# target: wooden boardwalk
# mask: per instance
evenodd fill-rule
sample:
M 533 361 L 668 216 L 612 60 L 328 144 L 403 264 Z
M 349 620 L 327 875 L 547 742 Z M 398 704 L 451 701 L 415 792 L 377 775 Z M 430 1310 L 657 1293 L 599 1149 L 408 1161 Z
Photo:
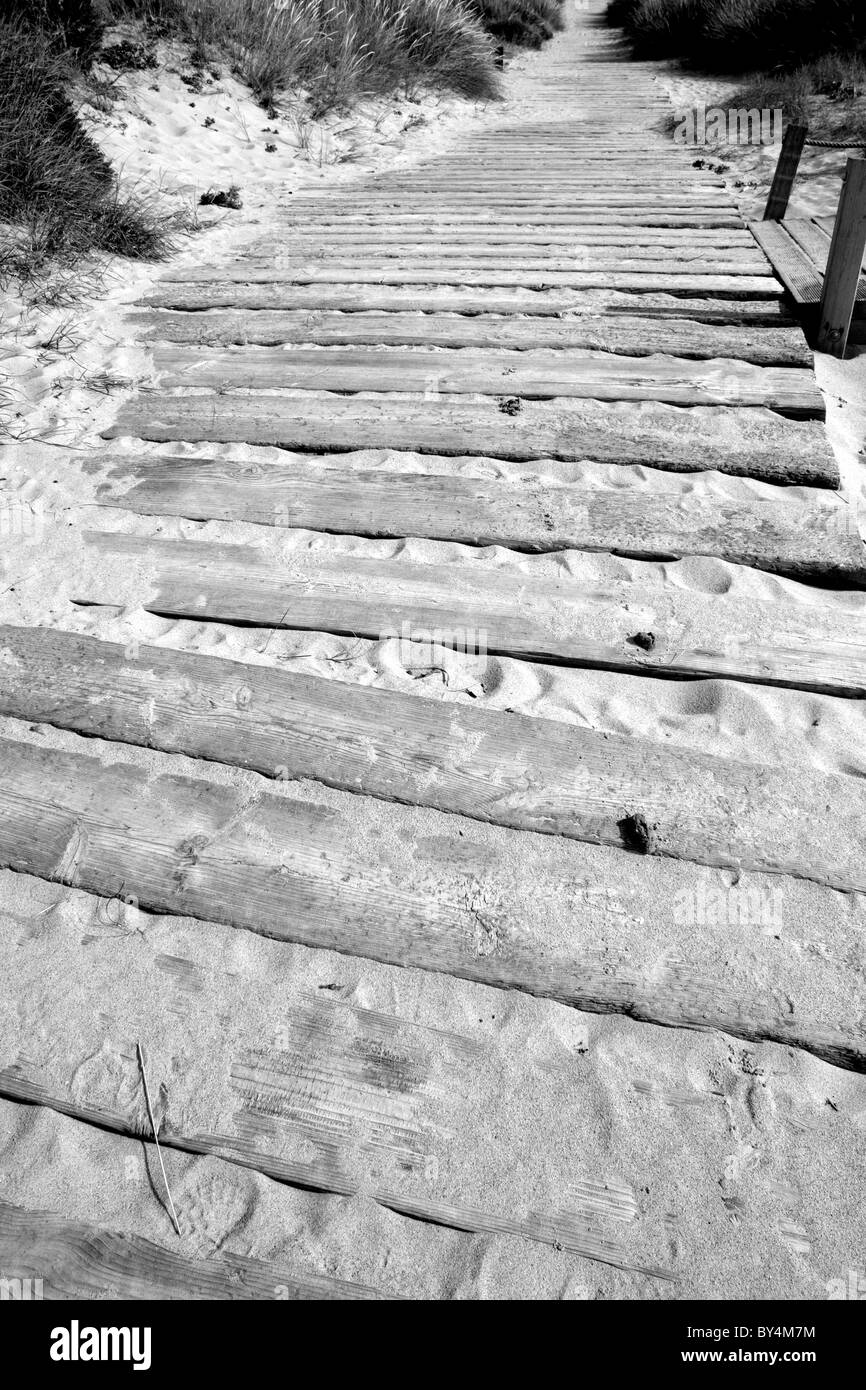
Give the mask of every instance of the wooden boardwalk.
M 823 216 L 810 218 L 787 217 L 782 221 L 761 221 L 748 224 L 757 241 L 768 257 L 776 274 L 784 285 L 807 331 L 813 332 L 818 328 L 819 311 L 835 219 Z M 862 343 L 866 337 L 866 276 L 861 275 L 856 294 L 850 338 L 851 343 Z
M 4 974 L 22 1019 L 38 997 L 42 1032 L 3 1055 L 0 1103 L 52 1110 L 68 1136 L 94 1128 L 107 1172 L 148 1132 L 134 1054 L 144 1035 L 170 1175 L 191 1155 L 220 1166 L 221 1184 L 255 1180 L 319 1194 L 297 1255 L 201 1253 L 194 1211 L 178 1199 L 183 1236 L 148 1239 L 132 1215 L 97 1220 L 15 1199 L 0 1207 L 0 1267 L 41 1273 L 53 1296 L 268 1298 L 454 1297 L 466 1261 L 488 1259 L 485 1297 L 513 1288 L 505 1268 L 528 1262 L 542 1291 L 569 1283 L 623 1297 L 737 1296 L 744 1257 L 764 1266 L 770 1295 L 821 1284 L 821 1272 L 791 1274 L 809 1229 L 821 1227 L 831 1274 L 862 1237 L 862 1212 L 845 1232 L 833 1215 L 859 1179 L 826 1078 L 866 1072 L 862 1002 L 866 808 L 863 779 L 741 760 L 477 704 L 298 673 L 279 664 L 86 636 L 57 627 L 0 629 L 0 857 Z M 668 104 L 650 69 L 624 61 L 584 9 L 541 60 L 532 116 L 485 125 L 424 164 L 284 201 L 279 220 L 232 260 L 168 271 L 131 320 L 157 376 L 121 409 L 93 458 L 104 522 L 87 537 L 75 602 L 248 631 L 262 654 L 275 629 L 437 645 L 477 657 L 591 668 L 633 678 L 722 679 L 850 700 L 866 694 L 866 620 L 828 590 L 866 587 L 863 543 L 842 500 L 809 351 L 768 261 L 723 185 L 655 129 Z M 756 1047 L 799 1121 L 796 1181 L 786 1156 L 766 1147 L 754 1178 L 747 1124 L 730 1059 Z M 46 937 L 22 928 L 8 884 L 25 880 L 73 905 Z M 791 950 L 744 914 L 690 915 L 688 904 L 770 894 Z M 686 592 L 664 566 L 690 555 L 728 563 L 729 592 Z M 73 926 L 75 902 L 132 902 L 140 930 Z M 378 1260 L 382 1213 L 411 1231 L 412 1268 Z M 757 483 L 732 499 L 688 484 L 712 471 Z M 208 527 L 158 533 L 170 518 L 245 525 L 233 542 Z M 833 1183 L 810 1183 L 810 1153 L 833 1154 Z M 712 1251 L 732 1274 L 717 1292 L 700 1282 Z M 752 592 L 756 570 L 795 579 Z M 316 1270 L 316 1231 L 328 1229 L 328 1256 Z M 395 541 L 390 555 L 340 537 Z M 341 994 L 341 971 L 374 984 Z M 583 1042 L 602 1018 L 605 1048 Z M 695 1082 L 697 1055 L 718 1085 Z

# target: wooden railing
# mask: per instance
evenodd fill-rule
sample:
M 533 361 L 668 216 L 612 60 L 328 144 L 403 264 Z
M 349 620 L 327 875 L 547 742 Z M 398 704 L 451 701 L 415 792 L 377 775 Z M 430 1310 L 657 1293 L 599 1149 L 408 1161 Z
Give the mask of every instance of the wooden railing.
M 845 354 L 855 307 L 866 245 L 866 158 L 848 158 L 824 276 L 816 342 L 818 349 L 839 357 Z M 790 124 L 786 129 L 773 181 L 764 213 L 764 220 L 784 220 L 804 147 L 850 149 L 862 146 L 809 139 L 807 126 Z

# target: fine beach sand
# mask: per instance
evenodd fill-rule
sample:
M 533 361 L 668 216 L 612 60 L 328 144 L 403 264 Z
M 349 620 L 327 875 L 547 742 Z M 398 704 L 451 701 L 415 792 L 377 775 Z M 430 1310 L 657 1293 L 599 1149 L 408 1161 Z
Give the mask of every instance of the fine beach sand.
M 0 1072 L 24 1058 L 109 1107 L 137 1104 L 136 1039 L 146 1045 L 154 1088 L 175 1130 L 218 1130 L 239 1105 L 235 1070 L 263 1041 L 273 1046 L 310 1010 L 339 1017 L 324 1049 L 340 1049 L 339 1028 L 361 1036 L 379 1011 L 397 1019 L 397 1054 L 424 1064 L 393 1119 L 415 1158 L 434 1134 L 448 1160 L 429 1176 L 430 1193 L 521 1215 L 548 1208 L 557 1192 L 564 1217 L 606 1244 L 612 1264 L 508 1233 L 471 1234 L 398 1215 L 371 1195 L 368 1156 L 400 1147 L 370 1129 L 364 1154 L 339 1151 L 348 1172 L 361 1174 L 357 1196 L 339 1196 L 293 1188 L 217 1156 L 163 1151 L 182 1235 L 172 1230 L 153 1145 L 85 1124 L 49 1108 L 0 1101 L 0 1200 L 105 1226 L 199 1258 L 242 1255 L 415 1298 L 827 1299 L 862 1265 L 866 1224 L 862 1187 L 866 1141 L 866 1079 L 779 1044 L 748 1045 L 718 1032 L 669 1028 L 591 1013 L 471 982 L 268 940 L 218 924 L 153 915 L 24 875 L 0 870 L 0 931 L 16 984 L 0 1007 Z M 0 451 L 0 467 L 14 518 L 0 558 L 0 623 L 52 626 L 126 644 L 137 641 L 489 709 L 512 711 L 751 762 L 866 777 L 860 702 L 723 680 L 672 681 L 441 651 L 433 671 L 424 647 L 311 632 L 272 632 L 147 614 L 148 568 L 85 549 L 88 529 L 255 544 L 290 564 L 308 554 L 447 564 L 471 590 L 474 569 L 502 566 L 519 575 L 630 583 L 642 625 L 651 626 L 653 585 L 866 613 L 866 594 L 831 592 L 707 558 L 652 562 L 572 552 L 541 556 L 427 540 L 373 540 L 228 523 L 141 517 L 99 505 L 100 452 L 285 461 L 286 451 L 237 445 L 154 445 L 99 437 L 154 369 L 128 318 L 160 268 L 112 264 L 98 298 L 74 308 L 31 310 L 16 300 L 4 308 L 5 362 L 16 391 L 15 441 Z M 132 181 L 149 180 L 182 206 L 205 189 L 241 183 L 244 209 L 227 215 L 203 210 L 204 229 L 181 247 L 178 264 L 220 259 L 260 236 L 285 189 L 321 188 L 454 149 L 471 130 L 533 117 L 533 76 L 573 39 L 568 31 L 544 49 L 509 62 L 505 104 L 490 109 L 438 97 L 369 106 L 308 130 L 296 120 L 270 121 L 231 78 L 193 95 L 172 72 L 123 74 L 124 100 L 92 120 L 95 136 Z M 679 475 L 636 467 L 399 455 L 400 469 L 734 499 L 776 496 L 773 486 L 714 473 Z M 816 363 L 852 525 L 863 525 L 866 355 Z M 188 758 L 123 747 L 119 756 L 136 767 L 204 775 Z M 14 736 L 109 757 L 110 745 L 35 727 Z M 833 173 L 809 179 L 803 215 L 832 212 Z M 441 1093 L 459 1078 L 459 1134 L 441 1133 Z M 391 452 L 340 455 L 340 465 L 394 468 Z M 258 792 L 266 779 L 209 766 L 205 774 Z M 111 604 L 77 607 L 84 569 Z M 699 88 L 658 73 L 676 106 L 695 99 Z M 334 794 L 301 782 L 283 792 L 326 803 Z M 61 326 L 77 341 L 72 352 L 43 347 Z M 804 948 L 782 925 L 780 949 L 797 962 Z M 763 151 L 739 178 L 765 177 Z M 432 835 L 439 813 L 412 811 Z M 810 946 L 821 951 L 821 921 L 814 922 Z M 314 1079 L 304 1104 L 318 1103 Z M 862 948 L 850 964 L 863 974 Z

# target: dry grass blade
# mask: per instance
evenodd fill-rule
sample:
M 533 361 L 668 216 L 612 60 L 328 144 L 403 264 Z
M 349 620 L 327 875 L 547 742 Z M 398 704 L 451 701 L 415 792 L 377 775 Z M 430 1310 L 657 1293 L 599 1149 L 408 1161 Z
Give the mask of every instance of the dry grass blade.
M 158 1138 L 157 1128 L 149 1094 L 143 1052 L 140 1042 L 137 1042 L 137 1053 L 142 1079 L 147 1111 L 152 1130 L 158 1158 L 174 1227 L 179 1237 L 181 1234 L 179 1223 L 173 1202 L 165 1170 Z

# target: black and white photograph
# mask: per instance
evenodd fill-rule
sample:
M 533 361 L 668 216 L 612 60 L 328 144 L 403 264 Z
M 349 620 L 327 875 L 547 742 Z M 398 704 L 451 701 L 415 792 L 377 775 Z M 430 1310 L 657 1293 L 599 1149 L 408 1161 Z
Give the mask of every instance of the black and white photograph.
M 591 1303 L 567 1324 L 585 1350 L 595 1336 L 661 1374 L 690 1363 L 809 1364 L 827 1374 L 866 1293 L 866 4 L 844 0 L 0 0 L 0 1326 L 31 1368 L 60 1376 L 102 1361 L 145 1372 L 206 1373 L 192 1334 L 218 1341 L 233 1325 L 205 1303 L 253 1301 L 240 1374 L 302 1324 L 286 1302 Z

